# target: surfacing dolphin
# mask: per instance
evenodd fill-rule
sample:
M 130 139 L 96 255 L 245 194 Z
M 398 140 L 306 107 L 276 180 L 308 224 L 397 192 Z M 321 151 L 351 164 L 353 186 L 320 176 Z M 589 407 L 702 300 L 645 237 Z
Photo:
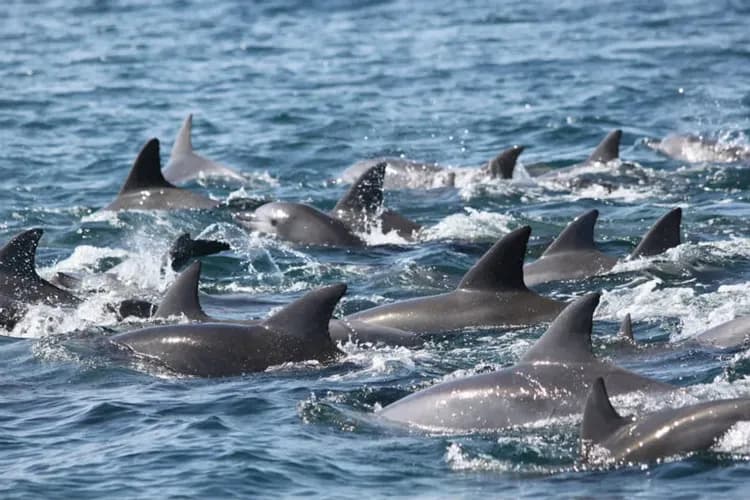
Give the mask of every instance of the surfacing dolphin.
M 519 156 L 524 150 L 524 146 L 514 146 L 505 150 L 490 160 L 483 166 L 475 168 L 448 168 L 438 164 L 393 157 L 381 157 L 359 161 L 347 168 L 339 177 L 339 181 L 346 183 L 353 183 L 366 171 L 373 166 L 382 163 L 386 163 L 386 171 L 384 185 L 385 189 L 398 189 L 402 188 L 421 189 L 428 189 L 446 187 L 455 187 L 457 175 L 469 174 L 482 176 L 492 179 L 511 179 Z
M 180 274 L 167 291 L 154 313 L 154 318 L 166 319 L 170 317 L 179 316 L 195 322 L 211 322 L 234 323 L 248 325 L 260 324 L 260 320 L 230 320 L 211 318 L 203 309 L 200 303 L 199 292 L 199 285 L 201 269 L 201 261 L 196 261 Z M 400 346 L 415 346 L 423 344 L 423 339 L 415 334 L 392 328 L 368 324 L 363 322 L 335 319 L 331 319 L 329 326 L 330 338 L 335 342 L 346 342 L 350 340 L 360 343 L 382 344 Z
M 524 278 L 527 285 L 532 287 L 546 282 L 581 279 L 606 273 L 614 267 L 618 259 L 603 253 L 597 249 L 594 239 L 594 228 L 599 214 L 598 210 L 594 209 L 579 216 L 564 229 L 537 260 L 524 266 Z M 645 235 L 627 259 L 657 255 L 680 244 L 681 209 L 676 207 L 660 218 Z
M 599 294 L 594 293 L 582 297 L 573 302 L 562 311 L 544 334 L 515 365 L 497 371 L 440 383 L 412 394 L 385 407 L 379 414 L 385 419 L 429 430 L 452 431 L 493 431 L 571 415 L 580 414 L 590 386 L 597 377 L 604 377 L 615 395 L 636 391 L 673 391 L 674 386 L 650 379 L 595 358 L 592 352 L 591 339 L 593 313 L 599 301 Z
M 622 134 L 621 129 L 615 129 L 608 133 L 602 141 L 597 146 L 587 159 L 582 162 L 566 167 L 558 168 L 553 168 L 547 165 L 542 164 L 530 165 L 525 166 L 526 171 L 532 176 L 542 179 L 554 179 L 569 176 L 573 174 L 582 167 L 597 164 L 606 164 L 614 160 L 619 159 L 619 150 Z
M 322 363 L 331 362 L 342 354 L 330 338 L 328 326 L 334 309 L 346 290 L 346 284 L 338 284 L 313 290 L 263 321 L 252 325 L 244 325 L 229 323 L 198 323 L 157 326 L 111 336 L 112 342 L 126 348 L 143 359 L 180 374 L 202 377 L 216 377 L 235 376 L 264 370 L 284 363 L 316 360 Z
M 713 327 L 697 335 L 694 339 L 701 346 L 715 349 L 730 350 L 734 350 L 742 348 L 750 344 L 750 317 L 746 316 L 741 316 Z
M 210 177 L 222 177 L 241 181 L 245 180 L 241 174 L 231 168 L 221 165 L 194 152 L 191 139 L 193 114 L 189 114 L 185 119 L 173 145 L 169 161 L 163 171 L 163 175 L 168 182 L 175 184 L 183 184 L 195 179 Z
M 750 398 L 725 399 L 696 404 L 674 409 L 667 409 L 632 418 L 621 417 L 612 406 L 607 391 L 611 384 L 600 377 L 594 381 L 585 404 L 581 429 L 581 455 L 584 460 L 593 463 L 638 463 L 654 461 L 674 456 L 709 450 L 733 426 L 740 421 L 750 421 Z
M 527 325 L 550 320 L 564 307 L 562 303 L 543 297 L 528 289 L 524 283 L 523 261 L 531 229 L 526 225 L 509 233 L 493 245 L 464 276 L 456 289 L 452 292 L 431 296 L 414 298 L 382 305 L 346 316 L 350 319 L 425 334 L 441 333 L 472 327 Z
M 126 180 L 115 200 L 101 210 L 111 211 L 130 210 L 168 210 L 191 209 L 208 209 L 217 207 L 219 202 L 199 194 L 175 186 L 166 180 L 161 170 L 159 139 L 153 138 L 148 141 L 140 151 Z
M 275 202 L 264 204 L 252 212 L 239 213 L 235 217 L 238 223 L 251 230 L 274 235 L 280 238 L 294 243 L 327 246 L 365 246 L 365 242 L 357 233 L 367 232 L 368 228 L 379 225 L 384 235 L 394 230 L 401 238 L 412 239 L 421 226 L 392 211 L 383 209 L 383 180 L 385 173 L 385 164 L 381 163 L 366 171 L 350 188 L 329 214 L 311 206 L 299 203 Z
M 671 134 L 660 140 L 647 139 L 644 143 L 652 149 L 668 157 L 678 160 L 693 163 L 709 162 L 714 163 L 732 163 L 746 161 L 750 161 L 750 147 L 746 145 L 737 145 L 723 142 L 700 135 L 688 134 Z

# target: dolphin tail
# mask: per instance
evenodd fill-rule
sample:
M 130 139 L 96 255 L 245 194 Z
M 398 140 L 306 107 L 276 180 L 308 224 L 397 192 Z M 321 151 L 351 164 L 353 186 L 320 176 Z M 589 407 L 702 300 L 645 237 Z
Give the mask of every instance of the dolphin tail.
M 312 290 L 300 298 L 286 306 L 275 314 L 263 321 L 263 325 L 272 330 L 292 336 L 312 339 L 316 338 L 330 340 L 329 325 L 334 309 L 347 289 L 347 284 L 337 284 Z
M 523 280 L 523 265 L 526 248 L 531 231 L 530 226 L 524 226 L 506 235 L 493 245 L 472 267 L 464 276 L 458 286 L 459 289 L 493 290 L 528 290 Z
M 624 318 L 620 326 L 619 335 L 627 340 L 632 343 L 636 343 L 635 342 L 632 329 L 632 322 L 630 313 L 627 313 Z
M 196 261 L 182 273 L 178 277 L 169 288 L 154 314 L 154 317 L 163 318 L 176 315 L 185 315 L 189 320 L 205 321 L 208 317 L 203 310 L 200 304 L 198 293 L 198 287 L 201 269 L 201 265 L 200 261 Z
M 0 269 L 9 274 L 23 278 L 29 278 L 40 279 L 36 271 L 35 261 L 38 244 L 43 234 L 43 230 L 39 228 L 35 228 L 22 232 L 15 236 L 0 249 Z
M 191 137 L 192 129 L 192 122 L 193 116 L 192 114 L 188 114 L 183 123 L 176 137 L 175 142 L 171 150 L 170 161 L 177 159 L 179 157 L 193 152 Z
M 230 245 L 224 242 L 202 239 L 192 239 L 189 233 L 183 233 L 175 241 L 170 248 L 168 255 L 171 262 L 171 266 L 173 270 L 178 271 L 184 267 L 189 261 L 193 259 L 218 253 L 230 249 Z
M 120 191 L 120 194 L 152 188 L 174 188 L 175 186 L 167 181 L 164 177 L 161 170 L 160 149 L 159 140 L 153 137 L 143 146 L 137 157 L 125 182 Z
M 641 241 L 628 258 L 633 258 L 657 255 L 669 249 L 678 246 L 681 242 L 680 231 L 682 211 L 679 207 L 669 211 L 669 212 L 660 218 L 644 236 Z
M 591 339 L 594 312 L 599 302 L 600 297 L 599 293 L 590 293 L 569 304 L 555 319 L 546 331 L 520 360 L 524 362 L 551 361 L 583 362 L 590 361 L 593 357 Z
M 579 250 L 592 250 L 596 248 L 594 240 L 594 229 L 599 214 L 598 210 L 594 209 L 580 215 L 569 224 L 546 249 L 543 255 Z
M 606 163 L 619 158 L 619 149 L 622 133 L 621 129 L 616 129 L 607 134 L 607 135 L 599 144 L 587 159 L 587 163 L 599 162 Z
M 383 185 L 386 167 L 386 162 L 381 162 L 365 171 L 352 185 L 346 193 L 339 201 L 334 208 L 332 213 L 336 215 L 352 214 L 356 216 L 360 216 L 370 217 L 376 215 L 382 206 L 383 200 Z
M 517 160 L 520 155 L 524 150 L 524 146 L 517 145 L 503 151 L 489 162 L 485 168 L 488 170 L 491 178 L 512 179 Z
M 582 441 L 593 444 L 597 444 L 602 442 L 619 428 L 627 424 L 630 419 L 620 416 L 612 406 L 602 377 L 598 377 L 593 383 L 590 390 L 584 406 L 580 437 Z

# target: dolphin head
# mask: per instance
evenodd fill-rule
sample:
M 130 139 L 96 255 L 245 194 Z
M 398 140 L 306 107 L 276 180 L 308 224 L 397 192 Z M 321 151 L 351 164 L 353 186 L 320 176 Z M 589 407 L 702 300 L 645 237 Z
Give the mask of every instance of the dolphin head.
M 236 218 L 241 224 L 251 230 L 267 234 L 273 234 L 283 237 L 300 230 L 296 227 L 300 224 L 300 219 L 296 214 L 297 211 L 292 204 L 280 202 L 273 202 L 262 205 L 252 212 L 238 214 Z

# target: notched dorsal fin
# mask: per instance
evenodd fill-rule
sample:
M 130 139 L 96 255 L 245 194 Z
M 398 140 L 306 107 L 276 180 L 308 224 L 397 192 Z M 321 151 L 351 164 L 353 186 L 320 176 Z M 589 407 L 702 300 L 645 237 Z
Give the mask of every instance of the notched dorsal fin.
M 120 194 L 152 188 L 174 188 L 175 186 L 168 182 L 164 177 L 161 170 L 159 139 L 151 138 L 143 147 L 136 158 L 128 177 L 120 190 Z
M 681 242 L 680 233 L 682 211 L 679 207 L 671 210 L 659 219 L 644 236 L 641 241 L 631 254 L 629 258 L 657 255 L 671 248 L 678 246 Z
M 603 378 L 599 377 L 593 383 L 590 389 L 584 408 L 580 436 L 582 440 L 595 444 L 603 442 L 618 429 L 628 423 L 629 419 L 620 416 L 612 406 L 608 396 Z
M 264 326 L 271 330 L 294 336 L 312 339 L 316 338 L 323 339 L 330 339 L 328 325 L 333 313 L 334 309 L 347 289 L 347 284 L 338 284 L 312 290 L 297 300 L 289 304 L 272 316 L 261 322 Z
M 620 326 L 619 335 L 623 337 L 629 341 L 635 343 L 632 328 L 632 322 L 630 313 L 627 313 L 624 318 Z
M 339 216 L 343 213 L 347 214 L 371 216 L 374 215 L 381 209 L 383 201 L 383 185 L 386 167 L 386 162 L 381 162 L 365 171 L 349 189 L 346 194 L 342 197 L 333 209 L 333 214 Z
M 193 115 L 189 113 L 183 122 L 183 123 L 177 135 L 171 151 L 170 160 L 186 154 L 192 153 L 193 150 L 191 138 L 192 128 L 192 121 Z
M 596 249 L 594 238 L 594 228 L 599 214 L 598 210 L 594 209 L 579 216 L 570 223 L 557 237 L 544 252 L 542 256 L 558 253 L 579 250 L 592 250 Z
M 39 278 L 36 269 L 35 263 L 37 247 L 40 239 L 43 233 L 42 229 L 37 228 L 25 231 L 15 236 L 4 246 L 0 249 L 0 268 L 4 273 L 11 274 L 18 277 L 27 277 Z
M 590 361 L 593 357 L 591 342 L 591 337 L 593 322 L 593 314 L 599 302 L 600 293 L 592 293 L 579 298 L 567 306 L 555 319 L 547 330 L 521 359 L 521 362 L 536 362 L 540 361 L 557 362 L 583 362 Z
M 528 226 L 523 226 L 506 235 L 493 245 L 472 267 L 464 276 L 458 286 L 459 289 L 489 290 L 527 290 L 523 276 L 523 265 L 527 244 L 532 229 Z
M 201 270 L 201 265 L 200 261 L 196 261 L 182 273 L 178 277 L 169 288 L 154 314 L 154 317 L 163 318 L 179 315 L 183 315 L 191 320 L 200 321 L 204 321 L 208 319 L 200 304 L 198 292 L 198 288 Z
M 619 149 L 622 133 L 621 129 L 616 129 L 607 134 L 607 135 L 599 144 L 587 159 L 588 163 L 599 162 L 605 163 L 619 158 Z
M 177 271 L 184 267 L 191 259 L 210 255 L 230 249 L 230 245 L 224 242 L 202 239 L 192 239 L 189 233 L 184 233 L 177 238 L 170 248 L 169 253 L 169 258 L 171 261 L 171 266 L 173 270 Z
M 517 145 L 503 151 L 497 156 L 488 162 L 487 167 L 486 167 L 490 174 L 491 178 L 512 179 L 517 160 L 520 155 L 524 150 L 524 146 Z

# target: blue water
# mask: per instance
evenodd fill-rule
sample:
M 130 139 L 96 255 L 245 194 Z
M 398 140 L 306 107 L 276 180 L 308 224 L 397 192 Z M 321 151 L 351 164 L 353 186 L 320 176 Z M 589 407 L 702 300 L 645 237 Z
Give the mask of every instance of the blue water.
M 8 1 L 0 8 L 0 242 L 29 227 L 45 228 L 38 259 L 43 276 L 62 270 L 100 275 L 114 266 L 125 286 L 103 286 L 73 312 L 39 306 L 11 333 L 27 340 L 0 339 L 0 495 L 4 498 L 382 496 L 470 498 L 564 496 L 621 497 L 747 497 L 750 468 L 750 429 L 742 427 L 715 452 L 643 468 L 588 470 L 578 463 L 577 421 L 487 435 L 430 435 L 382 425 L 373 409 L 443 379 L 502 367 L 516 360 L 545 328 L 473 331 L 417 349 L 344 346 L 346 358 L 330 366 L 292 365 L 251 376 L 214 380 L 177 378 L 107 358 L 58 334 L 100 335 L 137 326 L 118 324 L 104 304 L 135 295 L 157 301 L 175 275 L 159 273 L 161 255 L 174 237 L 184 230 L 230 242 L 234 250 L 205 259 L 201 290 L 207 312 L 222 317 L 261 316 L 317 285 L 345 280 L 351 286 L 338 312 L 346 313 L 397 298 L 449 291 L 492 241 L 522 224 L 532 225 L 531 259 L 576 215 L 592 207 L 602 212 L 596 236 L 607 253 L 625 256 L 654 220 L 672 206 L 683 206 L 685 243 L 667 255 L 582 282 L 546 285 L 543 294 L 564 298 L 604 289 L 595 327 L 597 353 L 633 370 L 686 387 L 690 397 L 668 402 L 639 398 L 619 400 L 618 407 L 638 412 L 661 406 L 750 393 L 748 353 L 719 354 L 688 348 L 684 341 L 707 327 L 750 312 L 750 175 L 747 164 L 688 163 L 663 157 L 644 145 L 671 133 L 700 133 L 745 147 L 750 133 L 750 11 L 743 1 L 636 1 L 416 2 L 197 2 Z M 246 232 L 232 222 L 230 212 L 102 215 L 95 212 L 114 198 L 142 144 L 153 135 L 161 139 L 163 161 L 186 114 L 194 113 L 193 142 L 198 152 L 245 172 L 245 186 L 212 180 L 188 186 L 222 200 L 247 197 L 294 200 L 330 209 L 346 188 L 332 181 L 351 162 L 388 153 L 454 165 L 479 165 L 512 143 L 528 146 L 520 162 L 563 166 L 582 160 L 609 129 L 623 128 L 622 157 L 632 165 L 613 190 L 594 184 L 574 187 L 503 181 L 432 191 L 387 192 L 387 203 L 427 227 L 417 243 L 394 242 L 355 250 L 307 249 Z M 632 313 L 640 349 L 626 347 L 614 337 L 623 314 Z

